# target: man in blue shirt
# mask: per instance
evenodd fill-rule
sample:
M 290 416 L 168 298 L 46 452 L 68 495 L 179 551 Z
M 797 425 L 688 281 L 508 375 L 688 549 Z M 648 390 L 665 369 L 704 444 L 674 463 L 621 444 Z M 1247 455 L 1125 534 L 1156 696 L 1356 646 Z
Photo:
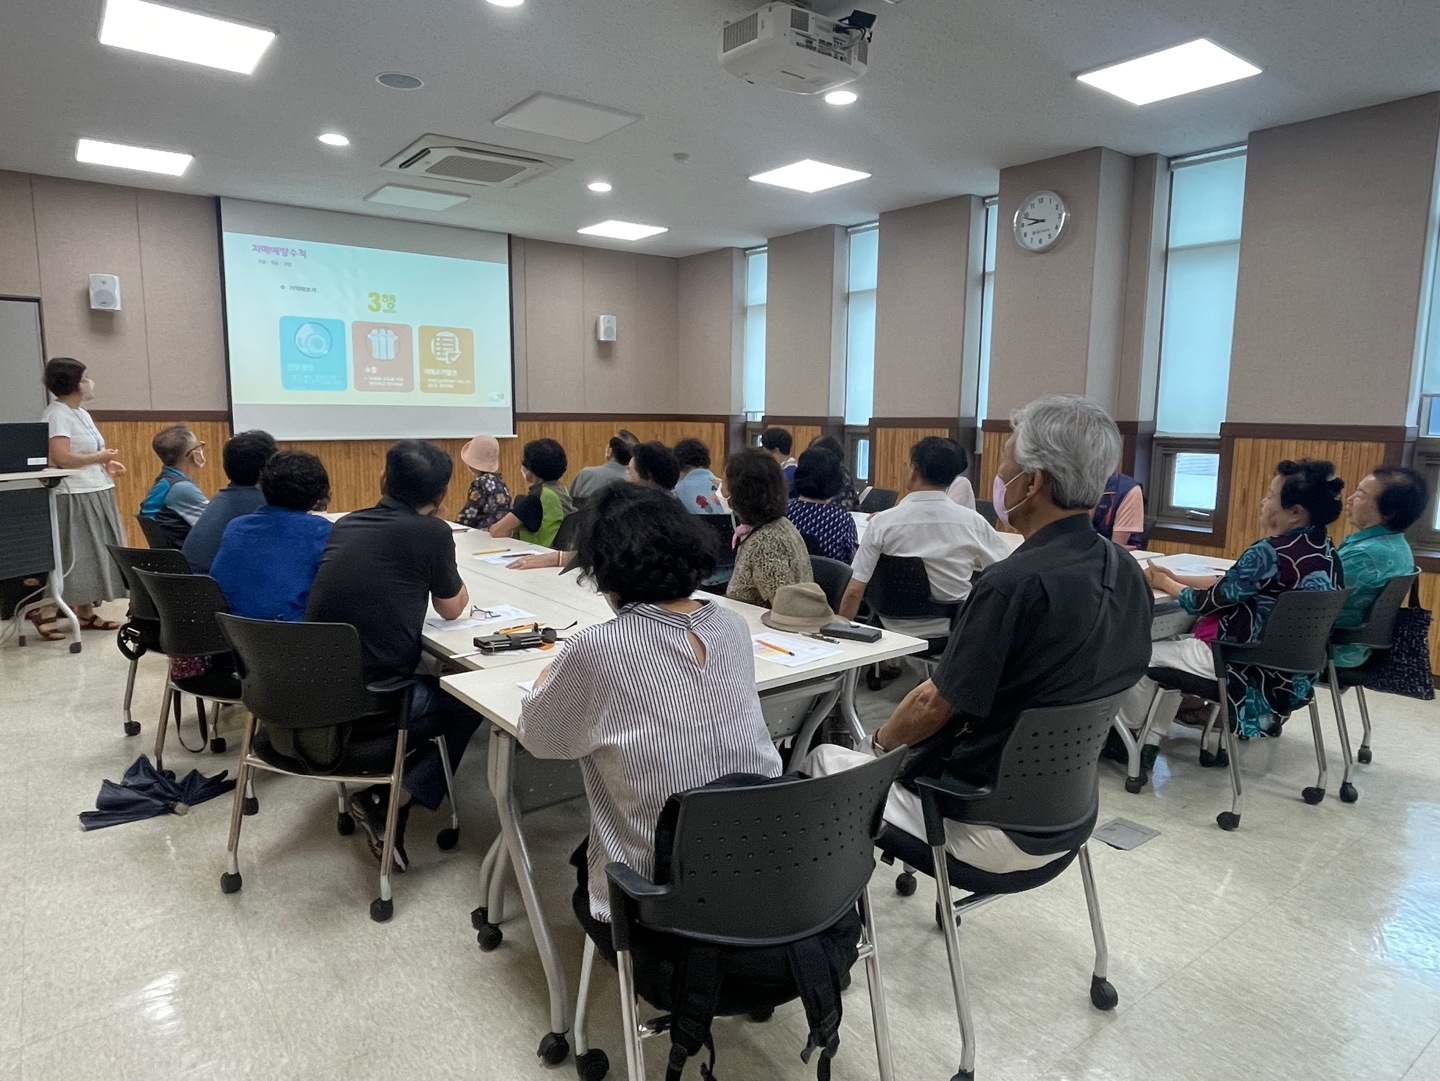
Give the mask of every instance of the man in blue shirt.
M 1398 466 L 1379 466 L 1364 478 L 1344 503 L 1347 519 L 1357 530 L 1346 537 L 1337 551 L 1344 571 L 1344 586 L 1354 590 L 1337 620 L 1336 627 L 1355 627 L 1364 621 L 1371 606 L 1391 578 L 1415 572 L 1414 558 L 1403 532 L 1422 516 L 1429 500 L 1428 483 L 1416 470 Z M 1368 661 L 1372 649 L 1359 645 L 1345 645 L 1335 648 L 1334 663 L 1337 667 L 1356 667 Z
M 174 548 L 181 548 L 191 529 L 209 503 L 194 478 L 205 466 L 204 444 L 185 424 L 174 424 L 163 429 L 152 438 L 152 448 L 162 464 L 161 472 L 142 501 L 139 512 L 142 517 L 154 520 L 159 525 Z
M 230 483 L 215 495 L 193 526 L 182 547 L 182 551 L 194 574 L 208 574 L 227 526 L 232 520 L 257 510 L 266 503 L 258 485 L 261 469 L 278 450 L 270 433 L 260 430 L 250 430 L 236 435 L 226 442 L 223 452 L 223 467 Z
M 221 544 L 209 571 L 224 593 L 230 612 L 244 617 L 269 620 L 302 621 L 319 564 L 332 529 L 331 521 L 308 512 L 329 494 L 329 481 L 324 465 L 317 456 L 296 450 L 274 454 L 260 472 L 259 485 L 265 504 L 253 513 L 236 518 L 226 526 Z

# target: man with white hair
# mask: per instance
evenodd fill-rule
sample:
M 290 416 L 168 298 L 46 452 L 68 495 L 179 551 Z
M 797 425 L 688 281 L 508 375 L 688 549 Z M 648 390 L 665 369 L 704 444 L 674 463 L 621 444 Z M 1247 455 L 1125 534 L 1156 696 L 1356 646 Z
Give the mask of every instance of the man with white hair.
M 925 833 L 919 798 L 909 787 L 916 776 L 947 775 L 976 784 L 994 783 L 1002 750 L 1021 712 L 1030 708 L 1077 704 L 1124 692 L 1143 677 L 1150 659 L 1151 589 L 1137 563 L 1094 529 L 1090 518 L 1121 451 L 1120 434 L 1100 405 L 1079 396 L 1045 396 L 1015 411 L 994 482 L 993 499 L 998 516 L 1026 538 L 1013 555 L 982 570 L 961 610 L 935 675 L 908 694 L 865 752 L 824 745 L 808 757 L 803 768 L 813 776 L 836 772 L 903 744 L 916 751 L 886 803 L 885 821 L 922 839 Z M 1060 855 L 1030 855 L 1000 829 L 947 822 L 949 854 L 978 869 L 999 874 L 1041 867 Z

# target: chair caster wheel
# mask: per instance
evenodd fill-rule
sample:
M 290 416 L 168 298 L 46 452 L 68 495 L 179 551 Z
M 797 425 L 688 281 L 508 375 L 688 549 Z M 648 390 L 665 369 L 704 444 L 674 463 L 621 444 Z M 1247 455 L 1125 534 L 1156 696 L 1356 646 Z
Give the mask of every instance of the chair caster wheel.
M 234 873 L 222 873 L 220 884 L 223 894 L 232 894 L 240 891 L 242 886 L 242 877 L 238 872 Z
M 347 836 L 351 835 L 355 832 L 356 824 L 352 814 L 345 812 L 337 815 L 337 831 L 340 835 Z
M 896 879 L 895 886 L 896 892 L 902 896 L 912 896 L 917 892 L 918 884 L 915 874 L 908 872 L 902 872 Z
M 500 947 L 503 940 L 503 930 L 498 926 L 493 924 L 485 923 L 480 928 L 477 934 L 477 942 L 482 952 L 492 952 Z
M 453 849 L 457 845 L 459 837 L 459 829 L 452 827 L 448 827 L 441 830 L 437 835 L 436 842 L 439 849 L 447 851 Z
M 83 643 L 77 642 L 69 644 L 69 652 L 72 654 L 78 654 L 81 652 L 82 644 Z
M 1229 763 L 1228 753 L 1223 747 L 1214 752 L 1202 750 L 1199 756 L 1199 764 L 1205 768 L 1221 768 L 1228 767 Z
M 1340 786 L 1339 793 L 1340 800 L 1345 803 L 1355 803 L 1358 799 L 1358 792 L 1352 783 L 1346 782 Z
M 141 726 L 139 722 L 131 720 L 124 721 L 124 734 L 127 736 L 134 736 L 139 734 L 141 730 Z
M 1147 744 L 1142 747 L 1140 756 L 1141 776 L 1146 777 L 1152 771 L 1158 756 L 1159 746 Z
M 1217 825 L 1223 830 L 1227 832 L 1237 830 L 1240 823 L 1240 815 L 1230 812 L 1222 812 L 1216 816 Z
M 478 931 L 484 928 L 488 922 L 488 912 L 487 907 L 482 905 L 473 910 L 470 915 L 472 928 Z
M 259 808 L 258 798 L 254 796 L 245 796 L 242 801 L 242 815 L 251 816 L 258 814 Z
M 1092 976 L 1092 982 L 1090 990 L 1090 997 L 1093 1005 L 1098 1009 L 1105 1011 L 1113 1010 L 1118 1004 L 1119 998 L 1118 993 L 1109 981 L 1098 976 Z
M 1230 759 L 1227 750 L 1221 746 L 1215 753 L 1215 763 L 1217 767 L 1224 768 L 1229 766 Z
M 210 740 L 210 749 L 212 753 L 220 754 L 225 752 L 227 747 L 226 739 L 222 737 L 217 737 Z
M 394 908 L 393 899 L 385 899 L 375 898 L 370 905 L 370 916 L 373 921 L 381 923 L 389 921 L 393 915 Z
M 1361 763 L 1368 764 L 1372 762 L 1372 750 L 1367 746 L 1363 746 L 1358 749 L 1357 760 Z
M 1309 805 L 1317 805 L 1323 801 L 1325 794 L 1325 789 L 1312 786 L 1304 788 L 1302 792 L 1302 797 L 1305 803 Z
M 758 1023 L 765 1023 L 772 1019 L 774 1012 L 774 1007 L 761 1007 L 747 1013 L 748 1020 Z
M 872 671 L 866 673 L 865 682 L 868 689 L 874 692 L 880 691 L 884 685 L 884 680 Z
M 1137 794 L 1143 790 L 1148 780 L 1144 775 L 1137 777 L 1127 777 L 1125 781 L 1125 788 L 1128 793 Z
M 581 1081 L 600 1081 L 608 1075 L 609 1067 L 608 1057 L 602 1049 L 592 1049 L 576 1056 L 576 1066 L 577 1074 Z
M 959 1070 L 952 1076 L 951 1081 L 974 1081 L 974 1070 L 969 1071 Z
M 548 1065 L 558 1065 L 568 1057 L 570 1048 L 565 1034 L 550 1032 L 541 1041 L 537 1051 L 538 1056 Z

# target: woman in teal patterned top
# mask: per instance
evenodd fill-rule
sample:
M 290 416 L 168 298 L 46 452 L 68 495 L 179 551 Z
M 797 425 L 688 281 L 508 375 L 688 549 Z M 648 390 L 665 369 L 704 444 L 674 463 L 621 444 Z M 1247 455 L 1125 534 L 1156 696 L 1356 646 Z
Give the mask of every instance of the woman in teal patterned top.
M 1345 502 L 1346 517 L 1357 530 L 1345 538 L 1338 551 L 1343 566 L 1345 586 L 1354 590 L 1337 621 L 1338 628 L 1360 626 L 1378 595 L 1391 578 L 1416 572 L 1413 555 L 1403 533 L 1421 517 L 1429 500 L 1428 483 L 1416 470 L 1398 466 L 1379 466 L 1365 477 Z M 1334 663 L 1337 667 L 1357 667 L 1369 659 L 1371 648 L 1360 645 L 1345 645 L 1335 648 Z

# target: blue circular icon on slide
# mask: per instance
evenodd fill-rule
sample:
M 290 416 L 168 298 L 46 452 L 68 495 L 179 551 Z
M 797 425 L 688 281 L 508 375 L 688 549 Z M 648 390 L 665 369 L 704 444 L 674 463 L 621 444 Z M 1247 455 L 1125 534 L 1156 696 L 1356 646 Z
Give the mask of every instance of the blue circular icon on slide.
M 294 339 L 296 347 L 303 355 L 312 358 L 321 358 L 327 356 L 331 350 L 333 342 L 330 331 L 321 323 L 306 321 L 297 328 Z

